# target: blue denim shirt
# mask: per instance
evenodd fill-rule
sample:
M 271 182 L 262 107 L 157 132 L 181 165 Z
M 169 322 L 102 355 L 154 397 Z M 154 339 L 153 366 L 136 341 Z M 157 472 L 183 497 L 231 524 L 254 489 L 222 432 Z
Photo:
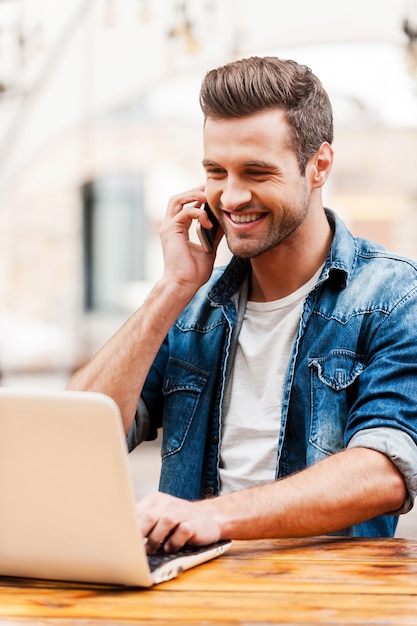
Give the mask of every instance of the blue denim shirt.
M 334 232 L 333 243 L 317 284 L 306 298 L 286 378 L 282 403 L 281 429 L 277 450 L 277 477 L 287 476 L 349 446 L 356 445 L 377 449 L 388 455 L 404 475 L 410 495 L 405 509 L 411 507 L 417 484 L 417 263 L 390 253 L 378 244 L 352 236 L 337 215 L 327 210 L 327 215 Z M 174 324 L 160 350 L 146 380 L 136 419 L 127 438 L 130 450 L 142 440 L 156 438 L 157 429 L 163 427 L 162 458 L 160 489 L 182 498 L 195 499 L 218 494 L 220 485 L 218 471 L 223 398 L 239 325 L 239 301 L 245 305 L 244 289 L 250 270 L 250 262 L 234 257 L 226 268 L 216 268 L 210 280 L 199 291 Z M 397 516 L 391 515 L 378 518 L 337 533 L 359 536 L 389 536 L 394 534 Z

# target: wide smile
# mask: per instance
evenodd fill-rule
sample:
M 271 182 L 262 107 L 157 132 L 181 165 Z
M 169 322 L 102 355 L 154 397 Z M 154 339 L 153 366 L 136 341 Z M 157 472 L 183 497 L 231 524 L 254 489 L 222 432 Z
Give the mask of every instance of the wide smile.
M 266 213 L 233 213 L 225 212 L 230 221 L 234 224 L 246 224 L 256 222 L 260 220 L 266 216 Z
M 229 228 L 230 228 L 237 233 L 242 233 L 251 231 L 257 227 L 259 223 L 265 219 L 268 213 L 261 212 L 241 213 L 230 213 L 227 211 L 225 211 L 225 215 L 228 223 L 230 224 Z

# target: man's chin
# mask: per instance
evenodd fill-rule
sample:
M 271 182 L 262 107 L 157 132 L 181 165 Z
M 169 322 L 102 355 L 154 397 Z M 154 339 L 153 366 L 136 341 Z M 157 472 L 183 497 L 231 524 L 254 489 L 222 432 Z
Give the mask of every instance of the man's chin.
M 270 249 L 275 246 L 260 246 L 258 242 L 254 242 L 249 240 L 237 241 L 227 241 L 228 246 L 233 255 L 240 258 L 245 259 L 250 259 L 255 258 L 261 255 Z

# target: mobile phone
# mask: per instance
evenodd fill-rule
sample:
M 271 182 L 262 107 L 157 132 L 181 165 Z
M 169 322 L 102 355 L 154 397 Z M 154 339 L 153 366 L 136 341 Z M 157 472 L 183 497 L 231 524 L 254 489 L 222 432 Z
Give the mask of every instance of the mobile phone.
M 204 250 L 209 253 L 213 251 L 214 241 L 218 226 L 218 222 L 212 211 L 207 203 L 203 203 L 202 209 L 205 210 L 213 226 L 212 228 L 204 228 L 199 221 L 196 230 L 201 244 Z

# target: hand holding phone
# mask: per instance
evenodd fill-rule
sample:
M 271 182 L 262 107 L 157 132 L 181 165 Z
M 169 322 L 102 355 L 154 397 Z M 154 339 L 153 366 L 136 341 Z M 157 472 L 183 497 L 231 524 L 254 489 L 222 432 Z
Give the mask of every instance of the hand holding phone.
M 215 237 L 218 227 L 218 222 L 212 211 L 207 203 L 203 203 L 202 209 L 205 210 L 213 226 L 212 228 L 206 228 L 202 226 L 200 222 L 198 222 L 197 227 L 197 234 L 199 238 L 201 244 L 204 250 L 209 253 L 213 252 L 214 242 Z

